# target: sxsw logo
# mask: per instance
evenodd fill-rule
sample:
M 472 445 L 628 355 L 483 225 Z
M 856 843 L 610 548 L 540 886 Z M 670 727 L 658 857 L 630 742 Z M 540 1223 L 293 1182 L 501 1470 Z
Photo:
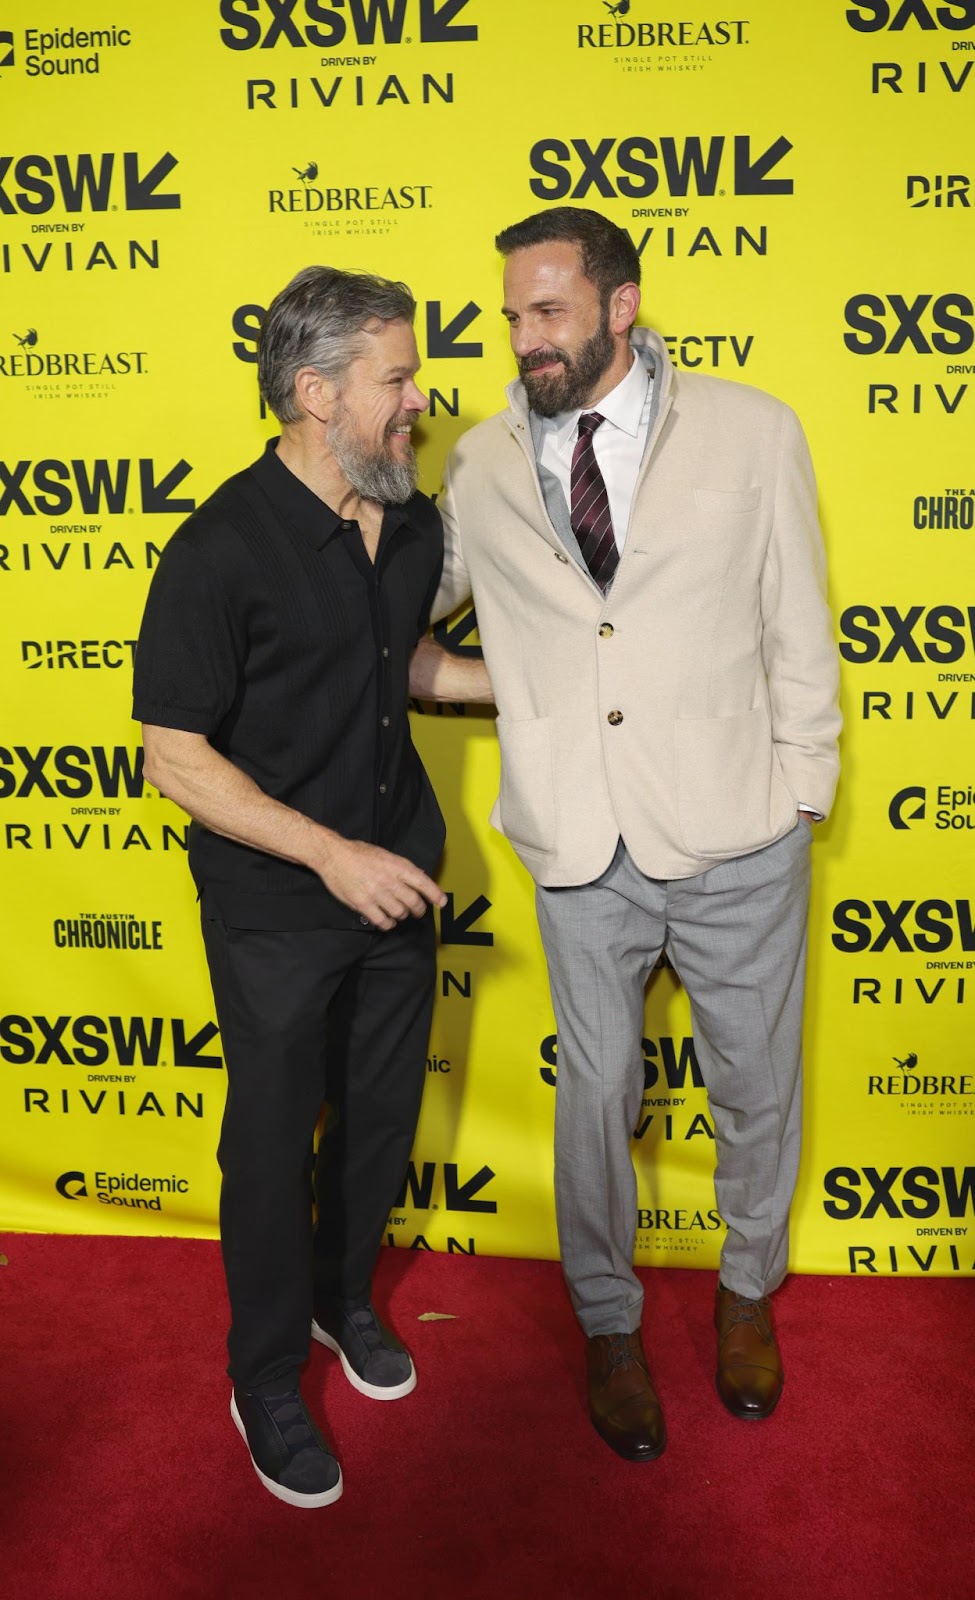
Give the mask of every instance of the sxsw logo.
M 496 1175 L 487 1164 L 461 1183 L 457 1163 L 447 1162 L 442 1165 L 443 1203 L 446 1210 L 489 1213 L 497 1213 L 497 1201 L 478 1197 Z M 438 1202 L 433 1199 L 438 1163 L 423 1162 L 421 1170 L 410 1160 L 403 1186 L 394 1203 L 397 1208 L 410 1207 L 423 1210 L 438 1209 Z
M 142 797 L 144 790 L 142 747 L 131 750 L 124 746 L 106 747 L 43 746 L 33 750 L 25 746 L 0 747 L 0 799 L 27 797 L 33 793 L 48 798 L 84 798 L 97 791 L 104 798 L 118 798 L 121 791 L 130 798 Z
M 959 899 L 952 902 L 934 898 L 917 901 L 909 898 L 896 904 L 883 900 L 868 901 L 850 898 L 837 903 L 833 912 L 832 944 L 841 953 L 881 952 L 891 948 L 908 955 L 916 951 L 937 955 L 957 945 L 964 952 L 975 952 L 975 924 L 972 901 Z
M 151 1067 L 164 1066 L 218 1069 L 224 1064 L 220 1055 L 204 1052 L 219 1033 L 216 1023 L 208 1020 L 194 1034 L 181 1018 L 102 1016 L 95 1015 L 46 1017 L 11 1014 L 0 1017 L 0 1058 L 12 1065 L 45 1065 L 49 1063 L 97 1067 L 114 1060 L 122 1067 Z
M 836 1166 L 825 1173 L 822 1187 L 828 1197 L 823 1203 L 823 1210 L 835 1220 L 870 1219 L 881 1213 L 894 1218 L 905 1216 L 920 1219 L 930 1218 L 945 1209 L 950 1217 L 959 1219 L 975 1209 L 975 1167 L 969 1166 L 963 1168 L 915 1166 L 905 1169 L 895 1165 L 883 1171 L 866 1165 L 863 1169 Z
M 753 151 L 751 135 L 676 138 L 664 135 L 655 140 L 641 135 L 621 138 L 606 136 L 594 144 L 582 138 L 537 140 L 529 152 L 531 170 L 538 175 L 528 181 L 532 193 L 542 200 L 584 199 L 591 191 L 608 200 L 616 197 L 645 198 L 657 192 L 662 180 L 671 197 L 708 196 L 730 192 L 740 196 L 793 195 L 793 179 L 773 173 L 794 147 L 783 134 L 766 147 Z
M 911 822 L 924 820 L 926 813 L 926 788 L 922 786 L 908 786 L 897 792 L 889 803 L 888 816 L 891 826 L 898 830 L 907 830 Z
M 912 209 L 919 209 L 931 205 L 935 208 L 950 209 L 956 205 L 963 208 L 970 208 L 971 179 L 967 174 L 938 174 L 934 175 L 910 174 L 907 178 L 907 202 Z
M 928 293 L 915 296 L 910 302 L 900 294 L 877 295 L 866 293 L 851 297 L 845 305 L 845 321 L 852 332 L 844 335 L 844 344 L 854 355 L 899 354 L 907 347 L 922 355 L 936 351 L 948 355 L 961 354 L 971 349 L 975 339 L 972 322 L 975 306 L 969 295 L 953 292 L 935 297 Z
M 891 605 L 858 605 L 845 608 L 840 617 L 841 642 L 838 650 L 844 659 L 852 664 L 890 663 L 902 656 L 912 663 L 951 663 L 961 661 L 975 645 L 975 606 L 962 607 L 946 604 L 927 607 L 917 604 L 904 609 Z
M 935 31 L 939 28 L 951 31 L 965 31 L 975 26 L 975 0 L 952 0 L 949 4 L 931 5 L 924 0 L 903 0 L 898 4 L 892 4 L 887 0 L 871 0 L 871 3 L 860 3 L 846 11 L 846 19 L 850 27 L 859 32 L 870 33 L 886 30 L 892 32 L 903 31 L 911 21 L 924 31 Z
M 297 48 L 331 49 L 354 42 L 359 45 L 418 43 L 425 44 L 474 42 L 478 37 L 477 25 L 457 20 L 473 0 L 384 0 L 221 0 L 219 14 L 226 26 L 219 31 L 222 43 L 232 50 L 271 49 L 281 43 Z
M 426 358 L 430 360 L 443 359 L 472 359 L 481 357 L 484 351 L 481 341 L 462 337 L 483 311 L 472 299 L 455 311 L 445 310 L 442 301 L 427 301 L 425 307 Z M 233 345 L 234 354 L 242 363 L 257 364 L 259 334 L 267 309 L 255 303 L 237 306 L 232 315 L 232 328 L 237 337 Z
M 177 209 L 181 206 L 181 194 L 157 192 L 178 163 L 177 158 L 167 151 L 150 166 L 143 166 L 138 152 L 127 151 L 122 155 L 120 176 L 117 153 L 66 155 L 27 154 L 19 157 L 0 155 L 0 214 L 13 216 L 19 213 L 38 216 L 58 207 L 70 213 L 79 213 L 86 203 L 93 213 L 121 208 L 127 211 Z
M 28 459 L 11 462 L 0 461 L 0 516 L 15 508 L 25 516 L 59 517 L 78 510 L 86 515 L 123 513 L 133 498 L 142 514 L 187 513 L 195 508 L 195 499 L 172 493 L 193 469 L 184 458 L 168 469 L 157 469 L 153 458 L 139 458 L 136 464 L 129 458 L 117 458 L 113 464 L 106 458 L 61 460 L 46 458 L 35 462 Z M 132 466 L 138 466 L 138 490 L 134 496 L 129 493 L 130 483 L 136 476 Z

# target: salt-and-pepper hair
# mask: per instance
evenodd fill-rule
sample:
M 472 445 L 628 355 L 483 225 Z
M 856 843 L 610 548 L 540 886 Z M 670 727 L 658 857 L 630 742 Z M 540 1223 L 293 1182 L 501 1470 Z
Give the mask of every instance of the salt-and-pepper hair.
M 295 396 L 295 378 L 300 369 L 311 366 L 338 385 L 351 362 L 363 353 L 366 346 L 365 336 L 379 324 L 415 320 L 416 301 L 404 283 L 391 281 L 372 274 L 314 265 L 301 270 L 270 304 L 258 340 L 258 372 L 260 388 L 267 405 L 282 423 L 297 423 L 304 416 Z

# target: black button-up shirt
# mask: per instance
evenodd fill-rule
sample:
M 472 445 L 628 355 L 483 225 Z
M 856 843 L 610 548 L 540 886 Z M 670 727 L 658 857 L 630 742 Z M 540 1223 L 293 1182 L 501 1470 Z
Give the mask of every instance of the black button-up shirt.
M 370 561 L 357 524 L 343 521 L 281 463 L 271 440 L 261 460 L 231 479 L 189 517 L 166 546 L 152 580 L 137 649 L 133 714 L 138 721 L 205 734 L 212 746 L 253 779 L 264 792 L 349 838 L 374 842 L 432 872 L 443 846 L 444 821 L 411 738 L 407 710 L 409 659 L 427 624 L 442 565 L 442 529 L 435 505 L 418 492 L 403 506 L 386 507 L 375 562 Z M 231 841 L 193 823 L 190 830 L 190 863 L 206 914 L 248 928 L 361 927 L 360 917 L 330 895 L 315 873 L 301 866 Z

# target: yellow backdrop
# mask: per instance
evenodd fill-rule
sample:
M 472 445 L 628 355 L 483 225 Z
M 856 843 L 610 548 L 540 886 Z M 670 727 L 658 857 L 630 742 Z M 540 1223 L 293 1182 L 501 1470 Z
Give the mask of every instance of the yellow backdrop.
M 915 0 L 751 2 L 746 18 L 618 0 L 181 0 L 169 4 L 7 0 L 0 37 L 3 155 L 0 165 L 3 681 L 0 759 L 4 955 L 0 1034 L 2 1222 L 24 1230 L 215 1235 L 223 1067 L 185 857 L 185 818 L 142 783 L 138 730 L 129 720 L 131 658 L 147 584 L 160 549 L 189 509 L 257 453 L 273 425 L 261 416 L 253 361 L 262 308 L 295 271 L 313 260 L 373 269 L 413 285 L 431 413 L 421 449 L 423 487 L 434 492 L 449 444 L 498 405 L 513 368 L 502 321 L 494 232 L 538 207 L 567 201 L 596 206 L 631 231 L 645 265 L 645 318 L 664 334 L 679 366 L 759 384 L 799 409 L 817 462 L 844 674 L 845 770 L 837 812 L 817 837 L 807 1037 L 807 1137 L 794 1221 L 793 1266 L 826 1272 L 971 1273 L 975 1267 L 970 1015 L 975 979 L 972 723 L 975 711 L 971 121 L 975 79 L 975 4 Z M 439 989 L 423 1112 L 409 1180 L 387 1230 L 394 1247 L 549 1256 L 556 1254 L 550 1152 L 557 1050 L 528 881 L 504 841 L 486 826 L 499 760 L 490 717 L 417 709 L 414 732 L 449 817 Z M 668 969 L 652 982 L 646 1024 L 647 1091 L 637 1137 L 641 1261 L 713 1266 L 722 1237 L 711 1188 L 713 1141 L 682 992 Z

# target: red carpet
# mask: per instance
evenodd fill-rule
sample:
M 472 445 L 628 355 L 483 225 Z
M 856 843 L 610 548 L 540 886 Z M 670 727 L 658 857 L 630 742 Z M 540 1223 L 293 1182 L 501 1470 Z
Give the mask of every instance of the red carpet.
M 350 1596 L 350 1600 L 519 1600 L 549 1596 L 628 1600 L 974 1600 L 975 1381 L 971 1358 L 975 1281 L 793 1278 L 776 1300 L 788 1376 L 784 1398 L 771 1421 L 749 1425 L 725 1414 L 712 1389 L 711 1275 L 687 1270 L 648 1271 L 644 1334 L 668 1419 L 670 1442 L 660 1461 L 638 1467 L 617 1460 L 592 1431 L 585 1414 L 581 1345 L 555 1264 L 382 1252 L 376 1300 L 412 1348 L 420 1375 L 416 1392 L 398 1403 L 372 1403 L 349 1388 L 333 1355 L 315 1347 L 304 1389 L 342 1461 L 346 1494 L 333 1508 L 298 1512 L 263 1491 L 228 1415 L 229 1385 L 223 1375 L 225 1301 L 217 1246 L 204 1242 L 6 1235 L 0 1272 L 0 1588 L 33 1600 L 216 1600 L 228 1597 Z M 429 1311 L 452 1314 L 454 1320 L 418 1321 Z

